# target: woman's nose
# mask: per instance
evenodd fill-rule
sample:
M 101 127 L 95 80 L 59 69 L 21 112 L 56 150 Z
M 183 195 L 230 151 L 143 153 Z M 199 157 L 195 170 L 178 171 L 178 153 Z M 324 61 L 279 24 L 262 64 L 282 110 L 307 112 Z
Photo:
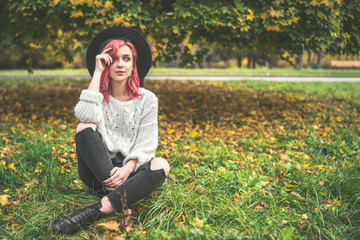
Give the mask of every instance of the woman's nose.
M 120 59 L 117 61 L 117 67 L 123 67 L 124 65 L 124 61 Z

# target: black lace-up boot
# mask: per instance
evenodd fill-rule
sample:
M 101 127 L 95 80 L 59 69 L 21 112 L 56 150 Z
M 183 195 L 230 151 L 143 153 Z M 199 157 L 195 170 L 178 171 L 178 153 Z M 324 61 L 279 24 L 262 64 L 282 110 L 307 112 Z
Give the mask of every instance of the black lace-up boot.
M 98 220 L 106 215 L 99 210 L 102 206 L 100 202 L 83 209 L 77 210 L 67 216 L 54 219 L 50 225 L 50 231 L 54 233 L 58 233 L 66 235 L 71 235 L 75 233 L 81 229 L 81 228 L 91 224 Z

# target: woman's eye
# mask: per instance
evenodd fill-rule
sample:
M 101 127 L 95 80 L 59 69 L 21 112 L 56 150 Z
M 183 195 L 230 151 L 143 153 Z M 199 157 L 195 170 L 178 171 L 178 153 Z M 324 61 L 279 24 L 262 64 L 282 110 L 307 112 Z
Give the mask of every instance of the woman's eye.
M 125 62 L 126 61 L 130 61 L 132 59 L 129 57 L 124 57 Z

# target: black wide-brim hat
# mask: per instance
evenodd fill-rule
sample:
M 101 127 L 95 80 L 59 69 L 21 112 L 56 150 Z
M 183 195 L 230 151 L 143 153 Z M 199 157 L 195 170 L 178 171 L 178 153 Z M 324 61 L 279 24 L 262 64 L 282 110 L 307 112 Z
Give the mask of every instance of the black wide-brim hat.
M 151 66 L 152 59 L 149 45 L 144 37 L 138 32 L 130 28 L 124 27 L 111 27 L 97 34 L 90 44 L 87 50 L 86 57 L 86 62 L 88 70 L 92 77 L 95 69 L 96 56 L 101 53 L 102 48 L 105 47 L 104 42 L 113 39 L 122 39 L 131 42 L 134 46 L 136 50 L 137 54 L 137 58 L 136 63 L 138 75 L 140 82 L 140 86 L 143 86 L 143 81 L 149 70 Z

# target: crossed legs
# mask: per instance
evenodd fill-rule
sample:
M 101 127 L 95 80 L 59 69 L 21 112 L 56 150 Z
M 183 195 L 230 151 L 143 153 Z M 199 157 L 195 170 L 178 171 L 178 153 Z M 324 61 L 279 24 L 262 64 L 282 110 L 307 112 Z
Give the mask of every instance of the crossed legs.
M 94 190 L 105 190 L 102 182 L 107 179 L 112 168 L 114 167 L 106 148 L 102 141 L 101 136 L 96 130 L 96 125 L 93 123 L 81 123 L 77 126 L 76 133 L 76 141 L 78 158 L 79 176 L 86 185 Z M 153 158 L 151 162 L 142 166 L 130 175 L 126 182 L 115 189 L 101 199 L 102 206 L 99 210 L 108 214 L 121 209 L 124 201 L 124 196 L 126 196 L 125 202 L 130 205 L 140 200 L 148 195 L 159 186 L 161 186 L 166 176 L 168 176 L 170 169 L 168 162 L 162 158 Z

